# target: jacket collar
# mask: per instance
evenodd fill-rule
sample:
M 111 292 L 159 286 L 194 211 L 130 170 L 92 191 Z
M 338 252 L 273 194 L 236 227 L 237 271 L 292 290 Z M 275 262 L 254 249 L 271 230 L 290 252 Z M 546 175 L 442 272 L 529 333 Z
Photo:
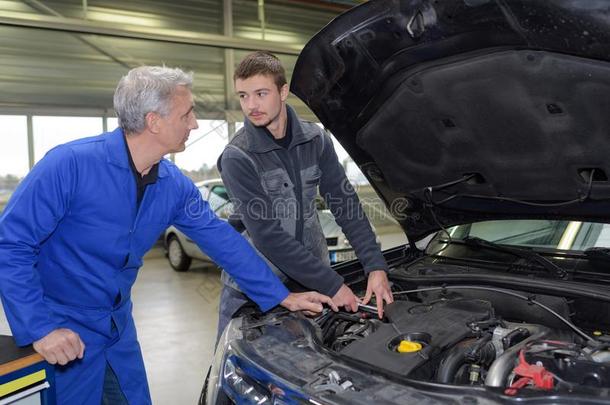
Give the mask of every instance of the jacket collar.
M 124 134 L 122 128 L 118 127 L 113 131 L 105 133 L 105 138 L 107 161 L 112 164 L 119 167 L 131 171 L 132 170 L 129 163 L 129 159 L 124 139 Z M 158 178 L 166 177 L 168 174 L 167 163 L 164 158 L 159 163 Z
M 264 129 L 255 126 L 246 117 L 244 123 L 247 140 L 247 149 L 252 152 L 257 153 L 265 153 L 277 149 L 283 149 L 278 145 L 266 134 Z M 291 106 L 287 105 L 286 106 L 287 113 L 289 117 L 290 128 L 292 132 L 292 140 L 289 149 L 299 144 L 307 142 L 314 138 L 318 134 L 310 132 L 308 134 L 304 129 L 296 113 Z

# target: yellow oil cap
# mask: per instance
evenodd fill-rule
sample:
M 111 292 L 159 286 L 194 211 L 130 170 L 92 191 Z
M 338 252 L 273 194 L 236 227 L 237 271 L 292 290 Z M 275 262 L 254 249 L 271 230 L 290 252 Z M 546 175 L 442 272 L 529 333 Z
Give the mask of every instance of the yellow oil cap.
M 602 336 L 602 332 L 600 331 L 594 331 L 593 334 L 595 336 Z
M 410 353 L 420 351 L 422 348 L 422 344 L 417 342 L 402 340 L 398 346 L 396 350 L 400 353 Z

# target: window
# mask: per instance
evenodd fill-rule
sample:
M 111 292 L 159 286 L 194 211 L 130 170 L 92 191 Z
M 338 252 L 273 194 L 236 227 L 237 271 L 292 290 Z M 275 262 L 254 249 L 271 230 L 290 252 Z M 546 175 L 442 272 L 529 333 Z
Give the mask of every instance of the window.
M 108 117 L 107 120 L 107 129 L 108 131 L 112 131 L 118 127 L 118 118 L 114 117 Z
M 198 120 L 199 128 L 192 131 L 186 144 L 186 151 L 175 154 L 175 162 L 177 166 L 184 170 L 192 172 L 198 172 L 200 178 L 194 178 L 194 180 L 200 180 L 208 178 L 218 177 L 218 173 L 215 170 L 216 162 L 219 156 L 228 142 L 227 123 L 222 120 Z
M 223 199 L 226 200 L 230 199 L 229 198 L 228 193 L 224 185 L 216 185 L 218 186 L 214 186 L 211 191 L 212 193 L 217 195 Z
M 205 181 L 199 184 L 199 189 L 204 199 L 208 201 L 211 209 L 221 218 L 228 218 L 228 217 L 232 211 L 232 204 L 229 200 L 229 197 L 225 186 L 217 181 L 213 180 L 210 182 Z
M 229 198 L 225 188 L 223 185 L 218 185 L 212 187 L 211 191 L 208 197 L 208 201 L 213 211 L 220 215 L 217 211 L 221 209 L 229 202 Z
M 451 227 L 449 231 L 452 238 L 461 239 L 468 237 L 477 237 L 492 242 L 509 245 L 548 248 L 564 250 L 578 250 L 582 251 L 592 247 L 610 247 L 610 225 L 606 224 L 574 221 L 539 220 L 500 220 L 496 221 L 488 221 Z
M 19 182 L 27 173 L 29 169 L 29 164 L 27 140 L 27 120 L 25 116 L 6 116 L 0 115 L 0 126 L 3 132 L 0 138 L 0 211 L 2 211 L 4 205 L 17 186 Z
M 26 175 L 29 170 L 27 136 L 27 118 L 24 116 L 16 116 L 0 115 L 0 126 L 3 132 L 0 138 L 0 176 L 5 176 L 9 175 L 21 178 Z
M 103 122 L 101 117 L 65 117 L 33 116 L 34 146 L 35 161 L 40 160 L 49 150 L 58 145 L 77 139 L 101 134 L 103 130 Z

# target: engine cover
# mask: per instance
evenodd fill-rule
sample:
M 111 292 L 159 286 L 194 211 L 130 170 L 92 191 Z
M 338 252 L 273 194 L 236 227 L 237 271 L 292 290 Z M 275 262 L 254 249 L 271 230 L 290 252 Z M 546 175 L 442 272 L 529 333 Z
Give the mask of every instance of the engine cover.
M 406 376 L 424 364 L 435 358 L 441 353 L 472 334 L 470 323 L 489 320 L 494 318 L 494 311 L 490 302 L 476 299 L 459 299 L 450 301 L 443 300 L 425 304 L 405 301 L 397 301 L 386 306 L 385 311 L 390 323 L 381 325 L 376 331 L 365 338 L 354 342 L 341 351 L 341 354 L 383 369 Z M 396 348 L 402 339 L 422 344 L 421 350 L 408 353 L 399 353 Z

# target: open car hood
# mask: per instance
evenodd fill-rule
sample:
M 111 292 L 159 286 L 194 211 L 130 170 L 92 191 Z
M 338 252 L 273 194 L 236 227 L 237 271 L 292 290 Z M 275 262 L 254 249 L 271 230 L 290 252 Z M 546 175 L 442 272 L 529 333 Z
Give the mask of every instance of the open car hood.
M 304 101 L 344 146 L 413 241 L 443 227 L 484 220 L 522 218 L 558 218 L 610 223 L 610 2 L 598 0 L 403 0 L 372 0 L 341 15 L 310 40 L 297 60 L 290 90 Z

